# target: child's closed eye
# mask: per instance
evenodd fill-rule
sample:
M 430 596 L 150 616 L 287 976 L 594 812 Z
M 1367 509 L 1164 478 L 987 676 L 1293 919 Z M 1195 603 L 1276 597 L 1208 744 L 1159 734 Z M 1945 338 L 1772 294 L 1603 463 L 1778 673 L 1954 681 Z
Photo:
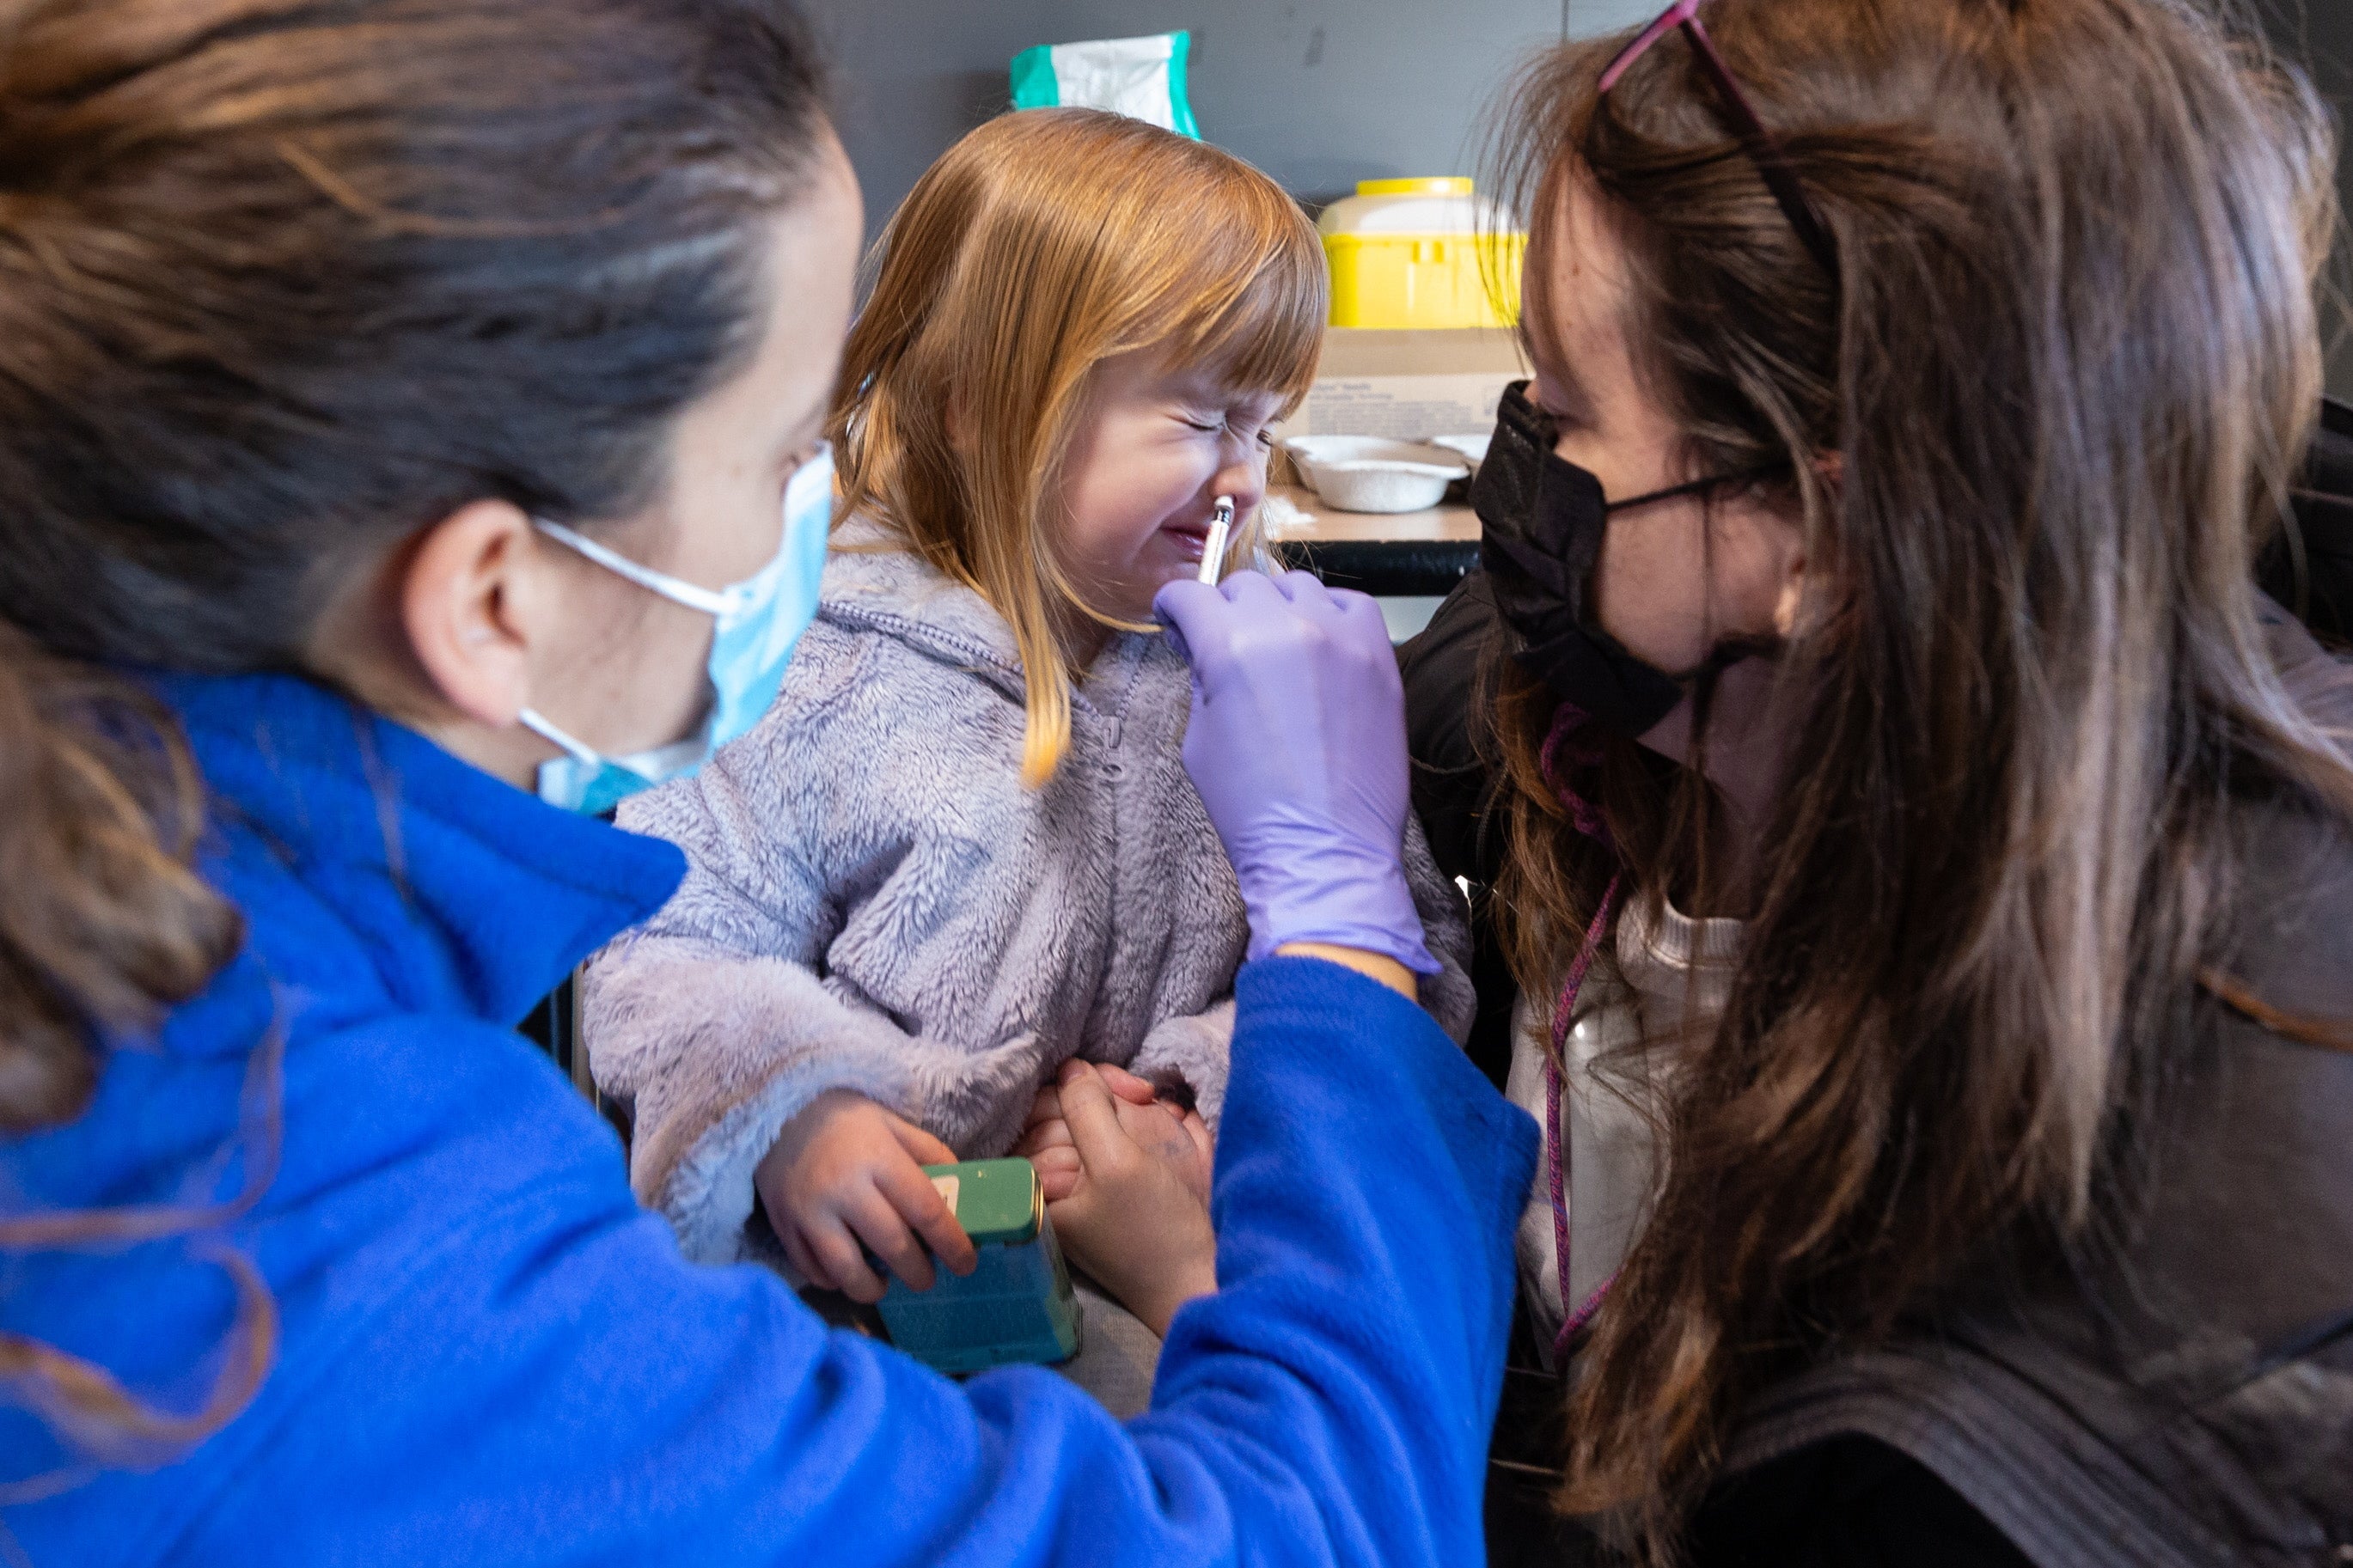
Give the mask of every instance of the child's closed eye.
M 1219 435 L 1229 433 L 1247 436 L 1262 447 L 1271 449 L 1275 443 L 1271 421 L 1241 415 L 1209 416 L 1185 414 L 1177 416 L 1179 423 L 1204 435 Z

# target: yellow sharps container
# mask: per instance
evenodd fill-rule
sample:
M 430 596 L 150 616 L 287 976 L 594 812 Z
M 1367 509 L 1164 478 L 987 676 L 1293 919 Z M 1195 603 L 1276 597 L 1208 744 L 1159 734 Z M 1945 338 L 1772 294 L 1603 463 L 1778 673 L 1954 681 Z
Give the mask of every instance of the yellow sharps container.
M 1318 222 L 1332 276 L 1332 326 L 1356 328 L 1442 329 L 1510 326 L 1517 316 L 1520 263 L 1526 238 L 1499 209 L 1477 197 L 1472 181 L 1462 176 L 1361 181 L 1354 196 L 1332 205 Z

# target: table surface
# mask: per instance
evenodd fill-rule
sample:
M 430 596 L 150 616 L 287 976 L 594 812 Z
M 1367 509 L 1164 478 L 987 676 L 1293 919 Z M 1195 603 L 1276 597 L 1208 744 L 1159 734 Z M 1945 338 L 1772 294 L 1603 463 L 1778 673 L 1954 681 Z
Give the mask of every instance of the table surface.
M 1268 496 L 1286 500 L 1306 517 L 1299 525 L 1282 527 L 1278 542 L 1477 542 L 1481 529 L 1476 515 L 1468 506 L 1450 504 L 1411 513 L 1382 514 L 1350 512 L 1326 506 L 1311 489 L 1292 485 L 1270 486 Z

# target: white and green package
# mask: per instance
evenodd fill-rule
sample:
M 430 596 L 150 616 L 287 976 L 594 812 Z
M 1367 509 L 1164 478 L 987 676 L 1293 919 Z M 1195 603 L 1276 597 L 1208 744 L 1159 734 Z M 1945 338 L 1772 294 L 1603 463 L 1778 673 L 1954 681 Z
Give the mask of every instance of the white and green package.
M 1201 136 L 1187 95 L 1188 31 L 1146 37 L 1037 47 L 1018 55 L 1011 63 L 1013 99 L 1016 109 L 1071 106 L 1099 108 L 1134 117 L 1198 140 Z

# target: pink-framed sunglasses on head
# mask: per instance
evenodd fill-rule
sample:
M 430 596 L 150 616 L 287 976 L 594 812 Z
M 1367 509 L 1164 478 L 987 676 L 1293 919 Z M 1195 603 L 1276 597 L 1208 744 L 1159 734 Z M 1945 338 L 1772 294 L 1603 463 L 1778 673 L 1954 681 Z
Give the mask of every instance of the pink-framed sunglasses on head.
M 1638 59 L 1666 36 L 1679 29 L 1687 36 L 1694 57 L 1712 79 L 1736 135 L 1801 241 L 1834 281 L 1839 276 L 1837 251 L 1828 227 L 1807 197 L 1778 142 L 1756 113 L 1698 16 L 1704 0 L 1678 0 L 1644 28 L 1611 62 L 1599 78 L 1598 94 L 1607 95 Z

